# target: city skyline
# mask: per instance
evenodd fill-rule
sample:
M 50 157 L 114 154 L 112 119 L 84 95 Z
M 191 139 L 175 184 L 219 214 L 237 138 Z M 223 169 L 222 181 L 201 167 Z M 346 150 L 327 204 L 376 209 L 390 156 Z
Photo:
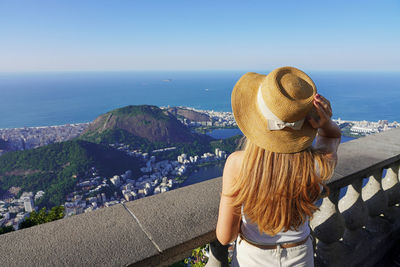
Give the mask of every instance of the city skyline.
M 400 71 L 400 53 L 398 53 L 400 20 L 400 2 L 391 0 L 379 2 L 371 1 L 336 1 L 332 3 L 309 0 L 301 5 L 294 1 L 281 3 L 266 1 L 256 1 L 246 4 L 236 1 L 201 2 L 161 1 L 144 2 L 70 1 L 64 3 L 49 1 L 4 1 L 0 6 L 1 39 L 0 46 L 0 72 L 49 71 L 113 71 L 146 70 L 223 70 L 272 69 L 279 66 L 289 65 L 309 70 Z

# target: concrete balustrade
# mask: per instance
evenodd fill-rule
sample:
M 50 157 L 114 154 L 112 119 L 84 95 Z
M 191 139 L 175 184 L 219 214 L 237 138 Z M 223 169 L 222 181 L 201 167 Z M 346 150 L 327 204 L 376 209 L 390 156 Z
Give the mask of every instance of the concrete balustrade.
M 360 178 L 348 186 L 347 192 L 343 198 L 339 202 L 339 209 L 345 219 L 345 223 L 346 227 L 344 235 L 344 242 L 350 247 L 355 247 L 358 243 L 361 237 L 362 227 L 366 224 L 368 217 L 368 210 L 361 197 L 362 181 Z
M 22 230 L 6 234 L 0 236 L 0 266 L 166 266 L 189 256 L 192 249 L 211 242 L 210 262 L 206 266 L 227 266 L 227 246 L 220 246 L 215 240 L 215 231 L 221 186 L 221 177 L 208 181 L 146 198 Z M 330 189 L 330 195 L 324 198 L 319 210 L 315 214 L 310 223 L 317 241 L 315 262 L 317 266 L 373 266 L 400 238 L 400 187 L 399 182 L 400 152 L 400 129 L 390 131 L 351 141 L 341 145 L 339 149 L 339 161 L 333 177 L 327 184 Z M 347 187 L 347 192 L 340 200 L 340 190 Z M 362 187 L 364 177 L 368 179 L 366 185 Z M 385 177 L 382 178 L 383 169 L 387 169 Z
M 385 178 L 382 182 L 382 187 L 385 192 L 386 192 L 388 199 L 388 206 L 392 206 L 398 203 L 400 199 L 400 187 L 399 178 L 400 168 L 399 164 L 392 164 L 387 170 L 387 172 Z
M 338 210 L 339 190 L 335 189 L 330 192 L 329 196 L 324 198 L 319 210 L 315 213 L 313 218 L 310 223 L 312 229 L 317 240 L 317 251 L 318 259 L 325 264 L 333 265 L 333 263 L 337 261 L 337 255 L 342 253 L 343 248 L 339 242 L 338 242 L 344 234 L 345 228 L 344 218 Z
M 400 157 L 400 130 L 395 130 L 352 141 L 341 145 L 339 152 L 339 162 L 333 178 L 328 184 L 334 194 L 324 199 L 319 210 L 315 215 L 310 224 L 318 239 L 316 251 L 316 266 L 374 266 L 400 238 L 400 209 L 398 205 L 400 201 L 399 175 Z M 337 195 L 338 189 L 348 187 L 345 195 L 338 201 Z M 387 167 L 386 177 L 382 178 L 382 172 Z M 364 177 L 368 179 L 364 187 L 362 187 Z M 343 228 L 344 232 L 340 235 Z
M 316 253 L 316 266 L 372 266 L 377 263 L 400 238 L 400 218 L 399 214 L 400 192 L 399 184 L 400 148 L 400 131 L 396 130 L 356 140 L 341 145 L 339 152 L 339 162 L 333 178 L 328 184 L 334 195 L 325 198 L 320 207 L 320 211 L 316 213 L 310 224 L 318 239 Z M 338 189 L 348 186 L 344 196 L 338 201 L 337 195 Z M 387 168 L 386 177 L 382 178 L 383 168 Z M 368 179 L 364 187 L 362 187 L 364 177 Z M 339 238 L 338 235 L 344 229 L 343 233 Z M 324 220 L 320 218 L 329 218 Z

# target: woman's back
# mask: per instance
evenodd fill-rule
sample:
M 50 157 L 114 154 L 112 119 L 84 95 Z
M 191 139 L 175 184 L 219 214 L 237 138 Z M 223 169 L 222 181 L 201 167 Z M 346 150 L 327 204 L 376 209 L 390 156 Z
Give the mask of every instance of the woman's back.
M 296 229 L 290 229 L 286 231 L 281 231 L 275 235 L 269 235 L 260 231 L 258 225 L 250 220 L 243 211 L 243 205 L 241 208 L 241 216 L 240 233 L 241 233 L 252 242 L 260 244 L 271 244 L 293 242 L 297 242 L 305 239 L 310 233 L 310 229 L 308 219 L 301 225 Z M 235 164 L 229 164 L 225 167 L 230 170 L 225 170 L 234 173 L 240 173 L 240 168 L 243 164 L 245 154 L 243 150 L 239 151 L 235 151 L 230 157 L 234 158 Z M 266 207 L 269 203 L 265 203 Z

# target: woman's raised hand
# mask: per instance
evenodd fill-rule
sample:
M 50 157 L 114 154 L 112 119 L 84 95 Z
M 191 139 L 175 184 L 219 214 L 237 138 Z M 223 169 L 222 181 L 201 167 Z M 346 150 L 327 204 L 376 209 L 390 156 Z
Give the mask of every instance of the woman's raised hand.
M 336 123 L 331 120 L 332 114 L 332 110 L 330 102 L 324 97 L 318 94 L 316 94 L 313 101 L 313 104 L 319 116 L 319 119 L 316 119 L 310 116 L 307 117 L 307 119 L 313 128 L 318 129 L 318 135 L 331 138 L 339 138 L 339 143 L 340 141 L 341 133 L 340 129 Z M 336 144 L 336 150 L 338 145 Z
M 312 127 L 316 129 L 320 128 L 324 128 L 325 126 L 331 122 L 332 112 L 332 110 L 330 102 L 324 97 L 322 95 L 316 94 L 314 97 L 313 104 L 319 116 L 319 119 L 317 120 L 309 115 L 307 118 Z

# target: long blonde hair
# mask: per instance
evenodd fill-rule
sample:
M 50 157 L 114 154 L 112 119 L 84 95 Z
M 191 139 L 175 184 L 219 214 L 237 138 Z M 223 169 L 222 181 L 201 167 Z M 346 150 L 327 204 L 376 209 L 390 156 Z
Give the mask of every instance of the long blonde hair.
M 271 152 L 259 147 L 247 140 L 245 143 L 244 156 L 240 173 L 231 190 L 227 195 L 235 198 L 233 205 L 238 208 L 242 206 L 247 218 L 258 225 L 259 231 L 274 236 L 280 231 L 297 230 L 318 208 L 314 203 L 320 194 L 321 190 L 321 186 L 325 187 L 323 181 L 329 179 L 333 173 L 334 167 L 334 162 L 323 156 L 323 153 L 312 148 L 307 149 L 297 153 L 289 154 Z

